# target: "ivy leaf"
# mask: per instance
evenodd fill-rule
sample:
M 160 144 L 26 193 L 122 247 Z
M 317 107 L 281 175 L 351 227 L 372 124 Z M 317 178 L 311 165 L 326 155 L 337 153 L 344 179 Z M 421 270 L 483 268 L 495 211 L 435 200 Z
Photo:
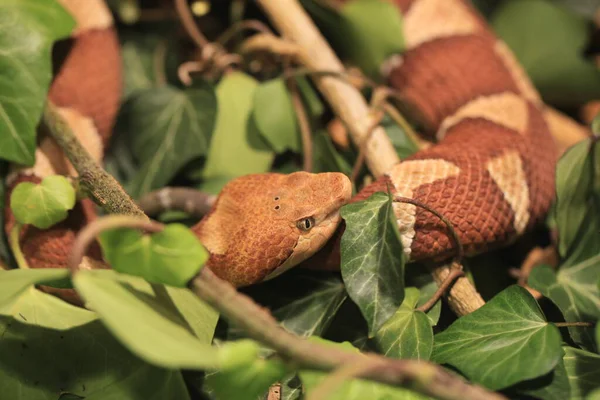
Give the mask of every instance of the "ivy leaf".
M 92 399 L 122 398 L 123 393 L 135 393 L 137 399 L 160 399 L 173 397 L 184 400 L 190 399 L 180 371 L 163 369 L 146 364 L 117 342 L 98 320 L 94 312 L 75 306 L 33 288 L 33 284 L 60 282 L 69 276 L 68 270 L 16 270 L 0 272 L 0 308 L 3 315 L 0 319 L 0 353 L 2 357 L 0 364 L 0 380 L 2 384 L 2 396 L 11 399 L 55 399 L 61 392 Z
M 69 36 L 75 25 L 73 18 L 54 0 L 47 0 L 43 2 L 36 0 L 1 0 L 0 5 L 0 69 L 5 79 L 0 84 L 0 91 L 3 95 L 0 99 L 0 158 L 27 165 L 33 165 L 35 160 L 36 130 L 45 102 L 52 75 L 51 50 L 53 42 Z
M 338 13 L 334 13 L 320 5 L 318 1 L 312 0 L 303 0 L 303 4 L 311 14 L 341 57 L 347 59 L 367 74 L 373 77 L 380 77 L 380 65 L 390 56 L 404 51 L 404 33 L 402 17 L 398 7 L 389 1 L 355 0 L 344 2 Z
M 359 307 L 369 326 L 369 334 L 371 338 L 398 309 L 404 298 L 404 267 L 405 259 L 400 237 L 392 207 L 392 199 L 388 194 L 376 193 L 366 200 L 341 207 L 341 215 L 345 220 L 346 228 L 341 241 L 341 271 L 349 296 Z
M 253 118 L 258 129 L 263 138 L 266 140 L 276 153 L 282 153 L 286 150 L 290 150 L 297 153 L 301 153 L 301 146 L 300 133 L 290 94 L 284 81 L 281 77 L 261 83 L 256 89 L 254 95 Z
M 231 179 L 244 175 L 254 173 L 260 173 L 268 171 L 274 158 L 273 152 L 263 143 L 251 117 L 253 101 L 258 84 L 255 79 L 241 72 L 234 72 L 224 77 L 219 83 L 216 90 L 218 105 L 218 112 L 211 144 L 204 169 L 201 173 L 193 173 L 192 177 L 205 179 L 207 184 L 216 179 L 219 180 L 219 184 L 211 186 L 211 193 L 216 193 Z M 205 190 L 204 184 L 200 187 Z
M 390 116 L 386 114 L 380 123 L 385 129 L 398 155 L 401 159 L 405 159 L 417 152 L 419 148 L 415 142 L 406 134 L 405 130 L 393 121 Z
M 327 132 L 323 130 L 318 130 L 313 137 L 313 168 L 315 173 L 322 172 L 342 172 L 347 175 L 351 175 L 352 167 L 336 149 L 332 141 Z
M 404 301 L 397 311 L 383 326 L 375 335 L 375 341 L 379 349 L 385 356 L 402 359 L 411 359 L 428 360 L 431 354 L 433 346 L 433 331 L 429 320 L 425 313 L 415 310 L 416 305 L 419 299 L 419 290 L 413 287 L 406 288 Z
M 168 311 L 152 294 L 138 288 L 147 285 L 138 278 L 128 276 L 122 283 L 118 274 L 110 270 L 81 270 L 73 278 L 74 285 L 78 292 L 86 301 L 86 306 L 94 310 L 114 336 L 141 359 L 166 368 L 208 369 L 218 368 L 218 352 L 207 341 L 199 339 L 192 333 L 184 320 L 178 315 Z M 208 313 L 205 318 L 213 318 Z
M 266 360 L 259 358 L 259 345 L 255 342 L 247 340 L 236 342 L 227 342 L 219 350 L 221 370 L 206 376 L 206 384 L 219 400 L 255 400 L 267 391 L 271 384 L 283 378 L 289 371 L 281 360 Z
M 182 90 L 169 86 L 144 89 L 139 90 L 130 96 L 120 111 L 117 130 L 128 138 L 129 146 L 140 165 L 137 175 L 133 177 L 130 190 L 133 196 L 138 196 L 165 185 L 177 174 L 186 163 L 207 153 L 211 140 L 215 120 L 217 103 L 213 89 L 207 83 Z
M 492 22 L 495 31 L 508 45 L 521 63 L 546 102 L 562 106 L 576 106 L 596 98 L 600 90 L 600 72 L 591 59 L 586 59 L 583 54 L 589 38 L 589 21 L 563 8 L 544 0 L 510 0 L 503 2 L 494 14 Z
M 545 375 L 529 381 L 521 383 L 514 388 L 519 393 L 525 394 L 529 397 L 546 400 L 558 400 L 571 399 L 571 389 L 564 362 L 562 358 L 552 372 Z
M 365 399 L 374 400 L 423 400 L 429 398 L 406 389 L 398 388 L 370 381 L 355 379 L 342 383 L 334 392 L 329 394 L 327 400 L 361 400 Z M 320 385 L 323 380 L 327 377 L 327 373 L 307 370 L 301 370 L 299 374 L 304 386 L 306 393 L 310 394 L 313 389 Z M 348 342 L 340 343 L 336 343 L 317 338 L 310 338 L 316 341 L 350 351 L 360 352 Z
M 493 390 L 505 388 L 519 382 L 541 376 L 549 372 L 555 367 L 562 355 L 560 333 L 556 327 L 547 323 L 542 312 L 534 298 L 522 287 L 514 285 L 504 290 L 479 309 L 460 318 L 444 331 L 436 335 L 432 359 L 437 362 L 449 364 L 457 368 L 470 379 Z
M 600 376 L 600 355 L 567 346 L 562 347 L 565 352 L 564 361 L 567 374 L 571 387 L 571 395 L 570 399 L 589 399 L 588 395 L 595 389 L 599 388 Z
M 127 274 L 143 277 L 149 282 L 160 283 L 177 287 L 186 287 L 188 283 L 200 270 L 209 257 L 209 253 L 201 244 L 193 233 L 184 224 L 168 224 L 162 231 L 151 235 L 146 235 L 135 229 L 123 228 L 103 232 L 100 237 L 100 242 L 105 256 L 114 270 Z
M 568 256 L 569 250 L 576 241 L 578 233 L 585 221 L 587 212 L 591 205 L 590 203 L 593 197 L 592 191 L 595 179 L 600 180 L 600 176 L 596 177 L 594 175 L 592 151 L 600 152 L 600 144 L 592 144 L 588 139 L 573 146 L 562 156 L 558 163 L 556 173 L 556 189 L 557 195 L 555 215 L 559 233 L 559 251 L 562 257 Z M 594 195 L 600 197 L 600 193 Z
M 53 175 L 45 178 L 38 184 L 27 182 L 19 183 L 12 192 L 10 201 L 12 210 L 18 222 L 22 224 L 31 224 L 40 229 L 46 229 L 55 224 L 65 219 L 68 215 L 68 211 L 74 207 L 76 200 L 75 190 L 67 178 L 57 175 Z
M 319 273 L 299 269 L 295 269 L 288 272 L 275 279 L 246 289 L 246 293 L 261 305 L 270 309 L 273 315 L 285 329 L 300 336 L 321 336 L 330 325 L 338 310 L 347 297 L 344 285 L 338 275 Z

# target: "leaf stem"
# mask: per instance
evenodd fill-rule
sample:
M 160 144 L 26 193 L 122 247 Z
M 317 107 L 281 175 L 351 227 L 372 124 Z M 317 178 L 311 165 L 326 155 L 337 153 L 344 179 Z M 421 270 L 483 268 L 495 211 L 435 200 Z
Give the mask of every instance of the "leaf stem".
M 557 327 L 593 327 L 594 325 L 593 323 L 589 322 L 556 322 L 551 324 L 555 325 Z
M 11 230 L 8 239 L 10 247 L 17 265 L 21 269 L 28 269 L 30 268 L 27 262 L 20 246 L 19 240 L 22 224 L 16 221 L 15 224 Z

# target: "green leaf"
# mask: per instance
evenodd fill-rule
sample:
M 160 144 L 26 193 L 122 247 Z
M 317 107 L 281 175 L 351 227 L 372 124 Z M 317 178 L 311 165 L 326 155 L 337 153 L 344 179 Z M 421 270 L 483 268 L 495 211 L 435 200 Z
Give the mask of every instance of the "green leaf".
M 436 282 L 432 280 L 432 281 L 422 286 L 420 289 L 419 299 L 417 303 L 417 308 L 424 304 L 434 295 L 438 288 L 438 286 Z M 436 326 L 439 320 L 442 306 L 442 302 L 440 298 L 436 303 L 426 314 L 431 325 L 432 326 Z
M 585 140 L 572 147 L 562 156 L 557 165 L 556 176 L 556 190 L 557 194 L 556 207 L 556 222 L 559 233 L 559 252 L 565 258 L 576 239 L 586 217 L 586 212 L 590 206 L 591 190 L 593 186 L 594 179 L 600 180 L 600 176 L 594 178 L 592 165 L 591 144 L 589 140 Z M 596 144 L 596 151 L 600 153 L 600 145 Z
M 561 106 L 576 106 L 596 98 L 600 90 L 600 72 L 591 59 L 586 59 L 583 54 L 589 38 L 589 22 L 584 18 L 574 14 L 563 8 L 544 0 L 510 0 L 502 3 L 493 16 L 492 24 L 496 32 L 510 47 L 546 101 Z
M 429 320 L 425 313 L 415 310 L 416 305 L 419 299 L 419 290 L 413 287 L 406 288 L 404 301 L 397 311 L 383 326 L 375 335 L 375 341 L 379 349 L 385 356 L 402 359 L 413 359 L 428 360 L 431 354 L 433 346 L 433 331 Z
M 123 69 L 123 98 L 127 98 L 137 90 L 151 88 L 154 86 L 155 74 L 153 63 L 153 55 L 160 42 L 163 38 L 158 35 L 143 34 L 143 35 L 126 32 L 120 34 L 121 44 L 121 50 Z
M 341 241 L 341 271 L 349 296 L 359 307 L 369 326 L 369 334 L 371 338 L 398 309 L 404 298 L 404 265 L 405 259 L 400 237 L 392 207 L 392 201 L 389 195 L 382 193 L 376 193 L 366 200 L 341 207 L 341 215 L 345 220 L 346 228 Z
M 454 366 L 472 380 L 494 390 L 505 388 L 519 382 L 541 376 L 549 372 L 555 367 L 562 355 L 560 333 L 556 327 L 546 322 L 542 312 L 534 298 L 522 287 L 514 285 L 504 290 L 479 309 L 460 318 L 444 331 L 436 335 L 432 360 Z
M 313 169 L 315 173 L 322 172 L 342 172 L 349 176 L 352 171 L 352 167 L 336 149 L 331 139 L 325 130 L 318 130 L 313 137 Z
M 186 323 L 180 316 L 169 311 L 152 293 L 136 288 L 139 284 L 142 288 L 146 284 L 138 278 L 127 275 L 122 283 L 118 274 L 110 270 L 81 270 L 74 276 L 73 282 L 78 292 L 86 301 L 86 306 L 94 310 L 114 336 L 136 355 L 149 363 L 168 368 L 202 369 L 201 370 L 218 368 L 218 351 L 207 342 L 196 337 Z M 205 318 L 215 318 L 207 307 Z
M 29 182 L 23 182 L 18 184 L 11 194 L 11 208 L 18 222 L 25 224 L 31 224 L 41 229 L 45 229 L 65 219 L 68 215 L 68 211 L 74 207 L 76 200 L 75 190 L 67 178 L 57 175 L 45 177 L 40 184 L 36 184 Z
M 360 0 L 353 0 L 345 3 L 340 11 L 345 23 L 343 27 L 347 29 L 343 50 L 347 53 L 347 57 L 364 72 L 369 75 L 375 77 L 379 76 L 380 66 L 389 56 L 403 52 L 404 48 L 404 32 L 401 14 L 398 7 L 391 2 L 386 1 Z
M 143 234 L 138 230 L 126 228 L 117 229 L 103 232 L 100 237 L 100 241 L 105 257 L 116 271 L 142 277 L 150 282 L 161 283 L 177 287 L 186 287 L 189 281 L 197 274 L 208 259 L 209 254 L 189 228 L 181 224 L 168 224 L 161 232 L 149 235 Z
M 528 279 L 529 284 L 558 306 L 567 322 L 591 322 L 600 319 L 600 292 L 595 284 L 591 283 L 590 279 L 600 276 L 600 254 L 595 258 L 595 262 L 584 262 L 578 267 L 571 269 L 560 269 L 557 275 L 551 267 L 541 266 L 533 270 Z M 573 340 L 578 344 L 593 350 L 597 348 L 594 338 L 594 328 L 578 327 L 569 327 L 569 332 Z
M 140 165 L 137 175 L 132 179 L 130 191 L 136 197 L 167 184 L 181 169 L 185 164 L 194 159 L 207 154 L 215 121 L 217 102 L 213 88 L 206 83 L 182 90 L 169 86 L 144 89 L 136 91 L 121 108 L 117 128 L 119 132 L 127 137 L 134 156 Z
M 259 358 L 259 345 L 255 342 L 248 340 L 226 343 L 219 350 L 221 370 L 206 376 L 206 383 L 216 396 L 216 400 L 255 400 L 267 391 L 270 385 L 283 378 L 289 371 L 281 360 L 266 360 Z
M 277 278 L 246 289 L 246 293 L 261 305 L 270 309 L 273 315 L 285 329 L 300 336 L 321 336 L 329 326 L 343 302 L 348 298 L 344 285 L 338 275 L 311 272 L 299 269 L 293 269 Z M 235 337 L 244 333 L 233 330 Z
M 381 122 L 381 124 L 385 129 L 388 136 L 400 158 L 405 159 L 418 151 L 418 147 L 406 133 L 404 129 L 397 124 L 386 114 Z
M 0 158 L 27 165 L 33 165 L 35 160 L 36 130 L 45 102 L 52 75 L 52 66 L 51 51 L 53 42 L 69 36 L 75 25 L 73 18 L 54 0 L 47 0 L 43 2 L 36 0 L 0 0 L 0 69 L 4 78 L 0 86 Z
M 213 137 L 203 172 L 194 176 L 209 180 L 217 178 L 221 179 L 223 185 L 230 179 L 252 173 L 260 173 L 268 171 L 275 155 L 262 142 L 256 129 L 252 123 L 251 114 L 255 92 L 258 86 L 257 80 L 239 71 L 226 75 L 220 82 L 216 90 L 218 105 L 218 112 Z M 221 190 L 216 186 L 213 190 Z
M 541 377 L 519 384 L 516 388 L 518 393 L 521 393 L 534 398 L 546 400 L 558 400 L 571 399 L 570 395 L 571 390 L 567 373 L 563 359 L 561 359 L 553 371 Z
M 594 390 L 599 387 L 600 377 L 600 355 L 571 347 L 565 346 L 563 348 L 565 352 L 564 359 L 565 366 L 571 389 L 571 400 L 582 400 Z
M 600 113 L 598 113 L 593 120 L 591 124 L 591 128 L 594 135 L 596 136 L 600 136 Z
M 327 400 L 361 400 L 365 399 L 374 400 L 421 400 L 428 398 L 406 389 L 397 388 L 375 382 L 355 379 L 342 383 L 334 392 L 327 396 Z M 305 393 L 309 394 L 315 388 L 327 377 L 327 373 L 307 370 L 300 370 L 300 377 L 304 385 Z M 336 343 L 316 338 L 311 338 L 323 344 L 328 344 L 352 352 L 358 352 L 358 350 L 348 342 L 340 343 Z
M 302 148 L 299 129 L 290 94 L 284 81 L 281 77 L 261 83 L 256 89 L 254 93 L 254 101 L 252 117 L 261 135 L 277 154 L 289 150 L 300 154 Z
M 0 294 L 4 295 L 9 288 L 14 296 L 9 302 L 1 301 L 3 315 L 11 302 L 9 313 L 15 317 L 0 316 L 0 353 L 2 357 L 0 363 L 0 377 L 3 398 L 37 400 L 58 398 L 60 392 L 93 400 L 106 399 L 148 399 L 157 400 L 167 398 L 190 399 L 180 371 L 162 369 L 146 364 L 117 342 L 98 320 L 95 313 L 69 304 L 57 298 L 34 289 L 31 285 L 35 283 L 49 283 L 68 275 L 67 270 L 20 270 L 0 273 Z

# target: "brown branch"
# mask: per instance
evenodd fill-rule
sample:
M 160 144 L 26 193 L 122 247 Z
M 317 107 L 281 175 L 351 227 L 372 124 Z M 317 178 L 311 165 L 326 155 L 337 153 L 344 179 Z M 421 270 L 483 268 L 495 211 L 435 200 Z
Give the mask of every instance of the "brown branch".
M 373 368 L 362 371 L 357 377 L 395 386 L 404 387 L 435 398 L 459 400 L 482 399 L 506 399 L 502 395 L 488 391 L 483 388 L 469 384 L 461 378 L 430 362 L 411 360 L 397 360 L 374 354 L 356 353 L 299 338 L 282 328 L 272 316 L 248 297 L 239 293 L 229 284 L 216 277 L 208 268 L 204 268 L 190 283 L 190 288 L 200 298 L 219 311 L 228 320 L 241 328 L 252 338 L 272 348 L 284 359 L 293 362 L 297 367 L 327 371 L 335 370 L 345 365 L 368 363 L 376 364 Z
M 167 49 L 168 40 L 161 40 L 157 45 L 153 53 L 153 67 L 155 79 L 157 85 L 162 86 L 167 83 L 167 79 L 165 71 L 165 64 L 168 47 Z
M 464 276 L 463 266 L 458 262 L 454 262 L 450 269 L 450 273 L 444 280 L 433 295 L 422 305 L 415 310 L 420 311 L 425 313 L 429 311 L 446 292 L 450 288 L 457 278 Z
M 51 135 L 62 149 L 80 177 L 80 184 L 86 188 L 89 195 L 96 203 L 110 213 L 134 215 L 146 217 L 143 212 L 134 202 L 115 179 L 96 163 L 84 147 L 79 142 L 66 121 L 62 118 L 54 104 L 48 100 L 43 115 L 43 120 Z
M 287 84 L 290 91 L 291 98 L 300 130 L 301 136 L 303 155 L 303 170 L 307 172 L 312 172 L 313 166 L 313 153 L 312 149 L 313 145 L 312 140 L 312 133 L 307 113 L 301 98 L 295 78 L 291 78 L 287 80 Z
M 145 213 L 152 216 L 168 210 L 181 210 L 195 217 L 202 217 L 208 213 L 216 200 L 216 196 L 195 189 L 183 187 L 167 187 L 148 193 L 139 199 L 138 204 Z
M 246 30 L 254 31 L 265 34 L 272 34 L 271 29 L 265 24 L 258 20 L 245 20 L 234 24 L 223 33 L 217 38 L 216 42 L 223 46 L 224 46 L 238 34 Z
M 175 0 L 175 6 L 180 19 L 184 28 L 190 37 L 196 44 L 199 48 L 203 49 L 211 44 L 206 37 L 202 33 L 198 28 L 193 15 L 188 5 L 187 0 Z

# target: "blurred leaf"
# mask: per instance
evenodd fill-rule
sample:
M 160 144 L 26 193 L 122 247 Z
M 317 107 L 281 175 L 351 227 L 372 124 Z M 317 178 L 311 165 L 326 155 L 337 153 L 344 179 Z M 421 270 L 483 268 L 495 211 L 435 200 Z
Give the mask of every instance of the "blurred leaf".
M 400 159 L 404 159 L 417 152 L 418 151 L 418 147 L 410 138 L 402 128 L 398 125 L 386 114 L 381 123 L 389 137 Z
M 97 312 L 103 322 L 118 340 L 139 357 L 153 364 L 168 368 L 200 369 L 202 370 L 218 368 L 218 352 L 208 341 L 200 339 L 193 334 L 185 321 L 158 301 L 155 295 L 139 289 L 135 286 L 145 284 L 141 279 L 129 276 L 121 283 L 120 275 L 111 270 L 82 270 L 73 277 L 73 282 L 78 292 L 86 300 L 86 306 Z M 210 319 L 214 318 L 214 311 L 207 307 L 205 313 L 205 318 Z
M 570 394 L 571 393 L 569 381 L 563 359 L 560 359 L 554 370 L 547 374 L 538 378 L 524 382 L 516 386 L 515 388 L 517 392 L 535 398 L 546 400 L 558 400 L 571 399 Z
M 143 234 L 138 229 L 123 228 L 105 231 L 101 234 L 100 239 L 104 256 L 110 264 L 114 270 L 122 273 L 139 276 L 150 282 L 164 284 L 177 287 L 186 287 L 190 280 L 197 274 L 208 259 L 209 254 L 189 228 L 180 224 L 169 224 L 160 232 L 149 234 Z
M 588 140 L 584 140 L 570 148 L 561 158 L 558 163 L 556 173 L 556 191 L 557 195 L 556 206 L 556 222 L 559 234 L 559 251 L 562 257 L 567 257 L 572 246 L 577 243 L 578 232 L 582 229 L 586 217 L 595 218 L 587 213 L 590 206 L 595 206 L 594 197 L 600 200 L 600 193 L 593 193 L 595 180 L 600 182 L 600 176 L 594 176 L 593 159 L 592 151 L 600 153 L 600 143 L 593 144 Z M 600 208 L 596 211 L 600 215 Z
M 389 56 L 400 53 L 404 50 L 404 37 L 403 24 L 400 10 L 391 2 L 383 0 L 351 0 L 343 3 L 338 14 L 324 7 L 314 0 L 304 0 L 303 3 L 329 40 L 336 51 L 342 58 L 347 59 L 368 75 L 374 77 L 379 77 L 381 65 Z
M 5 212 L 5 208 L 9 206 L 7 201 L 6 190 L 7 188 L 6 177 L 9 171 L 9 163 L 5 161 L 0 161 L 0 226 L 5 226 L 6 215 Z M 9 248 L 8 241 L 5 229 L 0 229 L 0 261 L 4 262 L 8 266 L 12 266 L 14 261 Z
M 216 115 L 216 100 L 213 88 L 206 84 L 202 84 L 183 90 L 168 86 L 138 90 L 127 100 L 120 111 L 117 131 L 128 138 L 129 146 L 140 165 L 140 169 L 130 184 L 130 192 L 136 197 L 167 184 L 180 170 L 188 162 L 195 158 L 205 155 L 208 151 Z
M 51 51 L 53 42 L 68 37 L 76 24 L 69 13 L 65 11 L 59 3 L 54 0 L 47 0 L 41 3 L 37 0 L 0 0 L 0 69 L 4 78 L 0 84 L 0 91 L 3 95 L 0 99 L 0 158 L 27 165 L 33 165 L 35 160 L 36 130 L 46 99 L 52 76 L 52 66 Z
M 557 274 L 549 266 L 541 266 L 533 270 L 528 279 L 528 284 L 550 299 L 559 307 L 566 321 L 571 322 L 590 322 L 597 321 L 600 317 L 600 291 L 595 283 L 600 276 L 600 253 L 596 257 L 569 268 L 561 268 Z M 569 331 L 572 338 L 576 343 L 592 350 L 597 349 L 594 337 L 594 328 L 576 327 L 569 327 Z
M 457 368 L 471 380 L 494 390 L 505 388 L 519 382 L 535 378 L 548 373 L 555 367 L 562 355 L 560 333 L 556 327 L 546 322 L 542 312 L 534 298 L 522 287 L 514 285 L 504 290 L 478 310 L 460 318 L 444 331 L 436 335 L 432 359 L 438 363 L 449 364 Z
M 218 109 L 214 132 L 205 167 L 201 174 L 192 174 L 196 178 L 203 178 L 210 182 L 218 178 L 222 186 L 213 185 L 210 193 L 216 193 L 229 180 L 246 174 L 267 172 L 270 167 L 274 157 L 273 153 L 260 140 L 258 132 L 251 122 L 251 113 L 255 91 L 259 85 L 255 79 L 241 72 L 234 72 L 224 77 L 220 82 L 216 90 Z M 205 190 L 204 183 L 200 189 Z
M 413 392 L 407 389 L 397 388 L 382 384 L 364 380 L 352 379 L 341 384 L 335 391 L 328 395 L 327 400 L 361 400 L 365 399 L 374 400 L 422 400 L 429 398 Z M 300 370 L 300 377 L 304 385 L 305 391 L 305 395 L 321 384 L 322 381 L 327 377 L 327 373 L 307 370 Z M 315 340 L 319 338 L 313 338 L 315 341 L 349 351 L 360 352 L 348 342 L 340 343 L 331 342 L 324 340 Z
M 153 63 L 153 55 L 161 40 L 161 36 L 147 34 L 143 35 L 130 33 L 121 34 L 121 51 L 123 67 L 123 98 L 125 99 L 137 90 L 153 88 L 155 80 L 155 73 Z
M 313 136 L 313 170 L 315 173 L 322 172 L 341 172 L 347 175 L 351 175 L 352 167 L 336 149 L 331 139 L 325 130 L 318 130 Z
M 385 356 L 402 359 L 411 359 L 428 360 L 431 354 L 433 346 L 433 331 L 429 320 L 425 313 L 415 310 L 416 305 L 419 298 L 419 290 L 413 287 L 405 289 L 405 298 L 398 310 L 382 327 L 375 335 L 375 341 L 379 349 Z
M 600 2 L 597 0 L 552 0 L 557 4 L 569 9 L 574 12 L 590 20 L 592 20 L 600 7 Z
M 51 175 L 43 179 L 38 185 L 30 182 L 20 182 L 11 193 L 10 205 L 11 209 L 14 214 L 17 221 L 23 224 L 31 224 L 40 229 L 46 229 L 55 224 L 63 220 L 67 217 L 69 211 L 74 207 L 76 200 L 75 190 L 69 180 L 63 176 L 55 175 Z
M 567 346 L 562 347 L 565 351 L 564 362 L 571 388 L 571 395 L 570 399 L 575 400 L 582 400 L 594 390 L 600 387 L 600 355 Z
M 271 385 L 284 377 L 289 372 L 281 360 L 266 360 L 259 358 L 258 352 L 259 346 L 255 342 L 248 340 L 234 342 L 227 342 L 219 350 L 221 370 L 206 376 L 206 384 L 215 395 L 217 400 L 255 400 L 265 393 Z
M 284 81 L 281 77 L 261 83 L 254 92 L 253 117 L 260 134 L 266 140 L 276 153 L 282 153 L 286 150 L 290 150 L 297 153 L 301 152 L 301 144 L 300 133 L 290 94 Z
M 315 122 L 325 113 L 326 108 L 317 91 L 306 76 L 299 76 L 295 78 L 301 95 L 304 101 L 309 118 Z
M 600 90 L 600 72 L 591 59 L 585 59 L 583 54 L 589 37 L 589 25 L 587 20 L 545 0 L 506 0 L 493 15 L 492 24 L 497 34 L 507 43 L 521 63 L 546 102 L 562 106 L 575 106 L 596 98 Z
M 343 283 L 338 274 L 330 274 L 298 269 L 294 269 L 272 280 L 247 288 L 245 292 L 261 305 L 270 309 L 273 315 L 285 329 L 300 336 L 320 336 L 329 326 L 338 310 L 347 297 Z
M 392 206 L 392 200 L 388 194 L 376 193 L 366 200 L 347 205 L 341 208 L 341 215 L 345 221 L 346 227 L 341 242 L 341 271 L 349 295 L 359 307 L 369 326 L 369 336 L 373 337 L 382 326 L 398 309 L 404 298 L 404 252 Z
M 189 398 L 185 384 L 179 371 L 161 369 L 145 363 L 132 355 L 129 350 L 120 345 L 98 320 L 94 312 L 70 305 L 55 297 L 34 289 L 31 285 L 35 283 L 48 283 L 63 279 L 70 274 L 65 270 L 17 270 L 8 272 L 0 272 L 0 296 L 5 297 L 0 302 L 3 312 L 8 311 L 16 319 L 6 316 L 0 317 L 0 381 L 2 385 L 2 398 L 35 400 L 56 399 L 62 392 L 92 400 L 119 399 L 124 398 L 136 400 L 175 398 L 184 400 Z M 13 299 L 5 303 L 7 292 L 12 292 Z

